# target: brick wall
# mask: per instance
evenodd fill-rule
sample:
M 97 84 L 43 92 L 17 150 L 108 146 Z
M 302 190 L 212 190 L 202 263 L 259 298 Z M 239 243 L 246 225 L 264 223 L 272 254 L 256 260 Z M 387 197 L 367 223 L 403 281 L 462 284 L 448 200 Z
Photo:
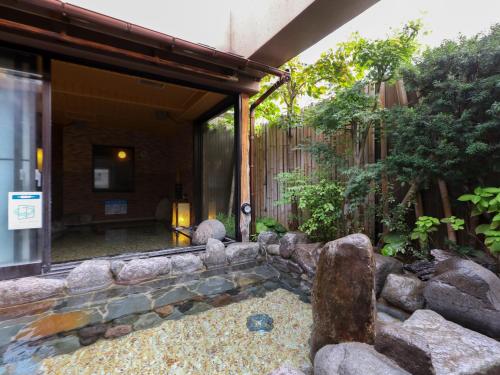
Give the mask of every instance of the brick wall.
M 178 126 L 170 136 L 134 130 L 115 128 L 105 128 L 95 125 L 79 124 L 64 126 L 62 148 L 63 167 L 62 188 L 62 196 L 53 196 L 54 201 L 61 200 L 64 215 L 79 214 L 91 214 L 94 220 L 112 220 L 153 217 L 158 203 L 162 198 L 166 197 L 172 200 L 174 196 L 174 187 L 177 170 L 180 174 L 185 193 L 190 201 L 193 202 L 193 129 L 192 124 L 183 124 Z M 93 192 L 92 149 L 92 144 L 129 147 L 135 147 L 135 191 L 127 193 L 99 192 Z M 124 215 L 104 215 L 104 201 L 110 199 L 124 199 L 128 201 L 128 213 Z

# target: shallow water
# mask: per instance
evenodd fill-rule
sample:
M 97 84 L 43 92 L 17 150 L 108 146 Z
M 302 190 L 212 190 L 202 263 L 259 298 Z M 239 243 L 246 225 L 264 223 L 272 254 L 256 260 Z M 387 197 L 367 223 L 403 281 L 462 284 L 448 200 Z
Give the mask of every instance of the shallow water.
M 43 374 L 169 374 L 209 375 L 213 374 L 264 375 L 284 364 L 299 368 L 309 372 L 310 367 L 308 342 L 312 321 L 311 306 L 301 301 L 297 295 L 283 289 L 277 289 L 260 298 L 253 298 L 185 317 L 179 320 L 167 320 L 154 328 L 134 332 L 127 336 L 113 340 L 101 340 L 90 346 L 82 348 L 71 354 L 45 359 L 42 363 L 41 370 Z M 271 332 L 264 333 L 250 332 L 247 327 L 247 317 L 255 314 L 268 314 L 273 320 L 274 327 Z
M 191 243 L 189 237 L 172 231 L 169 226 L 162 223 L 152 221 L 150 222 L 135 222 L 115 224 L 98 224 L 71 228 L 65 232 L 62 236 L 53 240 L 52 245 L 52 258 L 54 262 L 60 262 L 85 259 L 96 257 L 116 255 L 124 253 L 149 251 L 177 247 L 189 246 Z

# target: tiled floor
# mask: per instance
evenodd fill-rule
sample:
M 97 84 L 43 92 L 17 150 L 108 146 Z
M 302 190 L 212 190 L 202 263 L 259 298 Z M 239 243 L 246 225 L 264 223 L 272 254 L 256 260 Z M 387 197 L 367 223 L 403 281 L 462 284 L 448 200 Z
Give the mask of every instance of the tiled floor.
M 188 246 L 191 244 L 189 238 L 181 234 L 177 234 L 171 230 L 169 226 L 158 222 L 151 221 L 149 222 L 135 222 L 115 224 L 100 224 L 77 227 L 69 229 L 60 237 L 52 241 L 52 258 L 53 262 L 61 262 L 121 254 L 125 253 L 158 250 L 167 248 Z

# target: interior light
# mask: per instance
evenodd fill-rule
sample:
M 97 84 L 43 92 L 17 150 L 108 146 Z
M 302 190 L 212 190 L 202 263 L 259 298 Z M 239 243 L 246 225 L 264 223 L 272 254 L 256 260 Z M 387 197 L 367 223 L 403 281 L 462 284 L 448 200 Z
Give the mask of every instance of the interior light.
M 40 171 L 42 171 L 43 165 L 43 149 L 41 148 L 37 148 L 36 153 L 36 159 L 37 169 Z
M 126 159 L 127 155 L 128 154 L 124 151 L 123 150 L 119 151 L 117 155 L 119 159 Z

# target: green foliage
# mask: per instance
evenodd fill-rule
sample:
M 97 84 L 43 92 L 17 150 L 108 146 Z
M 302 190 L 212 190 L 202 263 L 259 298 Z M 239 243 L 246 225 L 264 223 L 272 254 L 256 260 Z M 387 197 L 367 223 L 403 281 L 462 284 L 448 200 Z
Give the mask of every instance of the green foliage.
M 465 221 L 462 219 L 458 218 L 454 216 L 449 216 L 451 217 L 441 219 L 442 224 L 443 223 L 450 224 L 453 230 L 457 231 L 459 230 L 463 230 Z
M 474 206 L 472 213 L 472 215 L 479 215 L 483 214 L 488 215 L 491 219 L 490 223 L 477 226 L 476 231 L 475 229 L 476 234 L 482 234 L 485 238 L 484 242 L 487 248 L 491 250 L 494 253 L 500 253 L 500 187 L 478 187 L 474 189 L 474 194 L 465 194 L 459 197 L 458 200 L 464 202 L 471 202 Z
M 381 250 L 382 255 L 387 256 L 394 256 L 400 253 L 405 253 L 406 249 L 409 244 L 408 235 L 403 233 L 392 232 L 385 235 L 382 238 L 384 245 Z
M 207 123 L 208 129 L 213 130 L 218 130 L 223 129 L 229 131 L 234 132 L 234 111 L 233 107 L 222 114 L 212 119 Z
M 396 30 L 385 39 L 370 40 L 362 37 L 356 32 L 349 41 L 338 45 L 335 50 L 330 50 L 322 54 L 317 64 L 317 72 L 335 87 L 347 87 L 365 78 L 367 82 L 374 83 L 378 91 L 381 83 L 394 80 L 401 66 L 410 62 L 412 57 L 418 48 L 416 39 L 422 27 L 421 21 L 409 21 L 401 30 Z
M 421 249 L 424 250 L 428 249 L 429 243 L 429 239 L 430 233 L 437 231 L 440 221 L 436 218 L 428 216 L 421 216 L 416 220 L 415 226 L 410 235 L 411 240 L 418 240 Z
M 282 200 L 277 204 L 289 204 L 294 200 L 298 203 L 298 207 L 302 212 L 299 229 L 307 234 L 311 238 L 318 240 L 327 241 L 335 238 L 344 233 L 342 208 L 343 202 L 343 190 L 340 185 L 327 179 L 323 178 L 315 181 L 311 178 L 305 177 L 298 171 L 290 173 L 282 173 L 278 177 L 282 190 Z
M 276 220 L 272 218 L 266 217 L 261 217 L 263 218 L 258 218 L 256 221 L 256 233 L 257 235 L 263 232 L 270 231 L 277 233 L 280 236 L 286 233 L 286 228 L 282 225 Z
M 392 108 L 386 120 L 389 138 L 392 146 L 390 154 L 385 163 L 388 171 L 400 181 L 418 181 L 422 184 L 439 177 L 450 184 L 472 186 L 477 185 L 478 181 L 487 180 L 492 174 L 500 171 L 500 93 L 500 73 L 498 66 L 500 59 L 500 24 L 492 28 L 490 33 L 469 38 L 462 37 L 457 41 L 445 41 L 441 46 L 426 51 L 413 67 L 406 68 L 402 73 L 408 90 L 418 93 L 420 101 L 414 107 Z
M 216 219 L 223 223 L 225 227 L 227 237 L 234 238 L 232 239 L 236 238 L 235 223 L 235 219 L 234 215 L 227 215 L 223 213 L 219 213 L 216 215 Z

